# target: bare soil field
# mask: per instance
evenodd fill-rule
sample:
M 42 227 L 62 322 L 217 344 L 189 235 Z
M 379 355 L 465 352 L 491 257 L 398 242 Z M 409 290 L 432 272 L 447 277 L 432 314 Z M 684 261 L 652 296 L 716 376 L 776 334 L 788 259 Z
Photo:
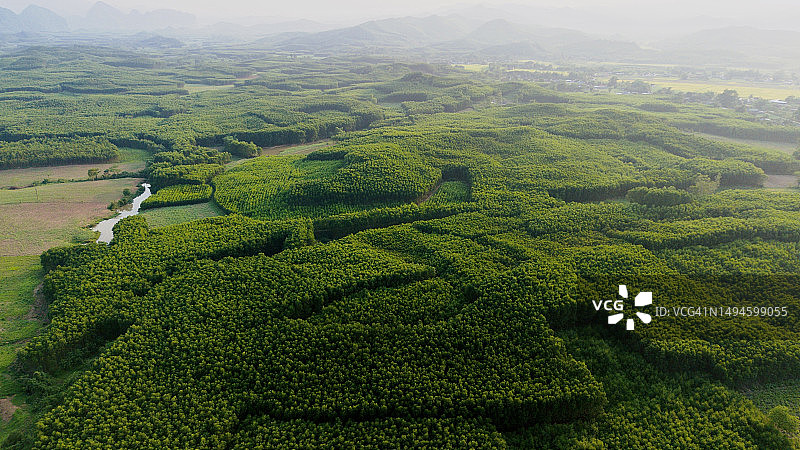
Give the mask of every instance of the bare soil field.
M 12 403 L 12 398 L 10 397 L 8 398 L 4 398 L 0 399 L 0 419 L 3 422 L 9 422 L 15 412 L 19 408 Z
M 49 248 L 85 239 L 92 234 L 86 227 L 99 220 L 114 213 L 107 208 L 111 202 L 121 199 L 124 188 L 135 190 L 142 179 L 120 179 L 46 185 L 16 190 L 0 190 L 0 256 L 37 255 Z

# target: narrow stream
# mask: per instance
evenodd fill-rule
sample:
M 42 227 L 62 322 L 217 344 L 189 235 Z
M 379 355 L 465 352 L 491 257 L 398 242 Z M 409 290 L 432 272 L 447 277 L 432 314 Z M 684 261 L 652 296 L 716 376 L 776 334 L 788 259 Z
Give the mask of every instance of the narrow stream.
M 144 192 L 135 198 L 132 203 L 132 209 L 120 212 L 116 217 L 102 221 L 91 230 L 101 232 L 100 236 L 96 242 L 101 243 L 109 243 L 113 238 L 113 227 L 121 220 L 127 217 L 137 215 L 139 211 L 141 203 L 151 195 L 150 185 L 145 183 L 141 185 L 145 188 Z

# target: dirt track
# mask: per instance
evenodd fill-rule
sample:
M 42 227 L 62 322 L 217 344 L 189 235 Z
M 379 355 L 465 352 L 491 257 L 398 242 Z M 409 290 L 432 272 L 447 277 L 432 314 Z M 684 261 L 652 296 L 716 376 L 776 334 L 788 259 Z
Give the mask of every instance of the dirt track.
M 9 397 L 0 399 L 0 419 L 4 422 L 10 421 L 14 413 L 18 408 L 12 402 L 13 397 Z

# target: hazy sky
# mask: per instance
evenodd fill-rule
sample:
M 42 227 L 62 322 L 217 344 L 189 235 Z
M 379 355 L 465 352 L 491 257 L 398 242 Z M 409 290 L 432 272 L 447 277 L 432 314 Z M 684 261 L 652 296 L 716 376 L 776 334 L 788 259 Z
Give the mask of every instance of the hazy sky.
M 409 13 L 433 10 L 458 5 L 480 4 L 497 5 L 512 3 L 530 5 L 587 7 L 592 8 L 641 7 L 656 7 L 660 5 L 671 8 L 677 8 L 679 3 L 682 11 L 688 14 L 712 14 L 719 15 L 746 14 L 767 9 L 777 9 L 790 8 L 796 10 L 800 9 L 797 0 L 672 0 L 530 0 L 526 1 L 492 0 L 412 0 L 396 1 L 364 0 L 294 0 L 288 1 L 250 0 L 104 0 L 109 4 L 124 10 L 136 9 L 147 10 L 162 8 L 180 9 L 200 14 L 242 15 L 246 14 L 291 16 L 316 15 L 344 16 L 364 14 L 369 15 L 394 15 L 405 12 Z M 38 4 L 65 12 L 69 9 L 86 9 L 96 1 L 88 0 L 0 0 L 0 6 L 19 11 L 30 3 Z
M 376 0 L 292 0 L 288 1 L 260 0 L 104 0 L 104 2 L 123 10 L 136 9 L 140 11 L 168 8 L 191 12 L 206 18 L 211 17 L 253 16 L 312 17 L 318 20 L 327 17 L 337 20 L 348 17 L 359 17 L 390 16 L 425 13 L 458 5 L 491 4 L 498 5 L 510 2 L 506 0 L 410 0 L 391 2 Z M 69 11 L 85 12 L 96 1 L 90 0 L 0 0 L 0 6 L 9 8 L 18 12 L 30 3 L 40 4 L 63 14 Z M 556 5 L 560 2 L 553 0 L 533 0 L 525 3 L 541 5 Z
M 800 0 L 565 0 L 530 0 L 524 1 L 504 0 L 411 0 L 397 1 L 365 0 L 203 0 L 104 0 L 109 4 L 126 11 L 137 9 L 141 11 L 163 8 L 176 9 L 194 13 L 204 22 L 237 17 L 305 18 L 332 23 L 355 22 L 371 18 L 444 12 L 457 6 L 477 5 L 498 6 L 510 3 L 523 4 L 529 6 L 567 6 L 592 11 L 599 11 L 633 17 L 657 16 L 686 17 L 706 16 L 733 19 L 744 22 L 757 17 L 762 25 L 772 17 L 779 21 L 785 20 L 787 16 L 800 18 Z M 0 0 L 0 6 L 19 11 L 31 2 L 50 8 L 63 15 L 82 15 L 96 0 Z

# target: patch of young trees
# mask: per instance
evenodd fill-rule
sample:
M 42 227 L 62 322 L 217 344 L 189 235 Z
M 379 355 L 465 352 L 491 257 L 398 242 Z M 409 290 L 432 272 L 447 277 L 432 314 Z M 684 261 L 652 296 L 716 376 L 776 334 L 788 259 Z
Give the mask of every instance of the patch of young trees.
M 142 202 L 141 208 L 146 209 L 167 206 L 173 206 L 205 202 L 210 199 L 213 191 L 212 187 L 207 184 L 179 184 L 165 187 L 160 189 Z

